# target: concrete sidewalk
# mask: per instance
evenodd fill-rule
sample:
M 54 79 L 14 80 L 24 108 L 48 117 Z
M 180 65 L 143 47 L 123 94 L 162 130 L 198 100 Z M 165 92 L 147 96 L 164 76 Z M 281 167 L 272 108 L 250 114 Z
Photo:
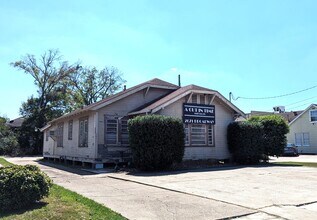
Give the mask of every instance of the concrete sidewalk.
M 317 219 L 317 169 L 304 167 L 270 166 L 238 167 L 231 167 L 190 171 L 147 173 L 138 173 L 134 174 L 124 173 L 91 174 L 81 171 L 61 167 L 63 170 L 34 162 L 34 158 L 9 158 L 10 162 L 21 164 L 37 164 L 58 184 L 83 195 L 105 205 L 130 219 L 223 219 L 235 217 L 239 219 Z
M 32 164 L 37 165 L 52 178 L 55 183 L 96 201 L 104 205 L 121 214 L 129 219 L 219 219 L 251 214 L 255 212 L 254 210 L 242 207 L 238 205 L 233 205 L 207 198 L 200 197 L 157 188 L 127 181 L 124 181 L 108 177 L 107 174 L 92 174 L 67 168 L 67 171 L 58 168 L 35 162 L 36 158 L 5 158 L 9 161 L 16 164 Z

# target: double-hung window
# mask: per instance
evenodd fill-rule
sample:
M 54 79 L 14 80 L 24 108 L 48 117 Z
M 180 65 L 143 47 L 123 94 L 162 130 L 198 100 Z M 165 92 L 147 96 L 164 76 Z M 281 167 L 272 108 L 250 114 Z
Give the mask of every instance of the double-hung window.
M 185 129 L 184 127 L 185 135 L 185 145 L 188 146 L 212 146 L 214 145 L 213 140 L 213 133 L 214 127 L 213 125 L 199 124 L 185 124 Z
M 81 118 L 79 121 L 79 147 L 88 147 L 88 117 L 84 117 L 86 118 Z
M 127 146 L 129 145 L 128 126 L 127 127 L 128 118 L 126 117 L 109 116 L 105 116 L 105 144 L 107 145 L 120 146 Z
M 309 113 L 310 118 L 310 122 L 317 122 L 317 110 L 311 110 Z
M 70 120 L 68 123 L 68 140 L 72 140 L 73 126 L 73 120 Z
M 308 132 L 303 132 L 305 133 L 295 133 L 295 145 L 298 146 L 310 146 L 310 137 Z
M 57 125 L 56 136 L 57 147 L 63 147 L 63 131 L 64 125 L 65 124 L 61 123 Z

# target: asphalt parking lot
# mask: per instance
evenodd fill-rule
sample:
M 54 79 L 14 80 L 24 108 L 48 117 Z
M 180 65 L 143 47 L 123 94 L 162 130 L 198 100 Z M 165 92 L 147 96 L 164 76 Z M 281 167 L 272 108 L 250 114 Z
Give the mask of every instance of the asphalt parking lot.
M 210 169 L 174 172 L 146 173 L 129 174 L 124 172 L 116 173 L 93 174 L 79 173 L 71 169 L 61 169 L 43 164 L 39 164 L 42 170 L 48 174 L 56 183 L 101 203 L 131 219 L 226 219 L 230 218 L 241 219 L 317 219 L 317 169 L 305 167 L 273 166 L 229 167 Z M 10 158 L 9 161 L 20 164 L 36 164 L 35 158 Z M 314 155 L 310 159 L 301 156 L 296 159 L 316 160 Z M 291 160 L 295 158 L 287 158 Z

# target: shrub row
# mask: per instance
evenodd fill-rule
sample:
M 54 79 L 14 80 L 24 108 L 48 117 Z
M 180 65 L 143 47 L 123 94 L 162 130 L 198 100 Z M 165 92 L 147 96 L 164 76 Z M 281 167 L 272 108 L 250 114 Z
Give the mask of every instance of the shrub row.
M 269 115 L 267 116 L 256 116 L 251 118 L 247 121 L 243 122 L 234 122 L 230 124 L 229 123 L 227 136 L 229 149 L 233 156 L 234 161 L 240 164 L 255 164 L 262 160 L 267 161 L 270 156 L 279 156 L 283 154 L 283 150 L 286 143 L 286 135 L 289 131 L 289 127 L 283 117 L 276 115 Z
M 184 128 L 181 120 L 176 118 L 156 115 L 147 115 L 145 116 L 138 116 L 129 120 L 128 124 L 129 136 L 129 140 L 133 156 L 133 162 L 139 169 L 146 170 L 161 170 L 169 168 L 174 162 L 181 162 L 184 154 Z
M 38 201 L 49 194 L 49 189 L 52 183 L 52 182 L 47 175 L 40 171 L 38 167 L 32 165 L 28 165 L 24 166 L 12 165 L 14 166 L 0 167 L 0 210 L 7 210 L 20 209 L 26 207 L 35 202 Z

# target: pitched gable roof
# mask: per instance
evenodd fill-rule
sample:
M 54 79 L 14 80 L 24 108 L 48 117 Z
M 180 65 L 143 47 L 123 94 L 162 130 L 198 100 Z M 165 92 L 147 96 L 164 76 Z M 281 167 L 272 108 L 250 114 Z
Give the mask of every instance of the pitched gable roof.
M 173 84 L 159 79 L 157 78 L 153 78 L 155 79 L 150 80 L 127 89 L 110 96 L 103 99 L 95 103 L 93 103 L 80 109 L 74 110 L 76 111 L 71 112 L 51 121 L 50 123 L 52 123 L 67 117 L 89 111 L 97 110 L 114 102 L 126 97 L 143 89 L 152 87 L 153 88 L 159 88 L 171 90 L 175 90 L 179 88 L 179 86 Z
M 303 110 L 301 114 L 300 114 L 294 119 L 288 124 L 290 125 L 292 124 L 297 120 L 304 114 L 309 110 L 313 108 L 317 108 L 317 104 L 311 104 L 311 105 L 307 107 L 304 111 Z
M 143 114 L 150 113 L 154 113 L 165 107 L 185 96 L 192 93 L 211 94 L 216 96 L 221 99 L 221 100 L 235 111 L 244 117 L 245 115 L 243 112 L 230 102 L 218 92 L 217 91 L 206 88 L 191 84 L 192 85 L 185 86 L 180 88 L 157 101 L 138 111 L 132 112 L 128 114 L 130 115 Z

